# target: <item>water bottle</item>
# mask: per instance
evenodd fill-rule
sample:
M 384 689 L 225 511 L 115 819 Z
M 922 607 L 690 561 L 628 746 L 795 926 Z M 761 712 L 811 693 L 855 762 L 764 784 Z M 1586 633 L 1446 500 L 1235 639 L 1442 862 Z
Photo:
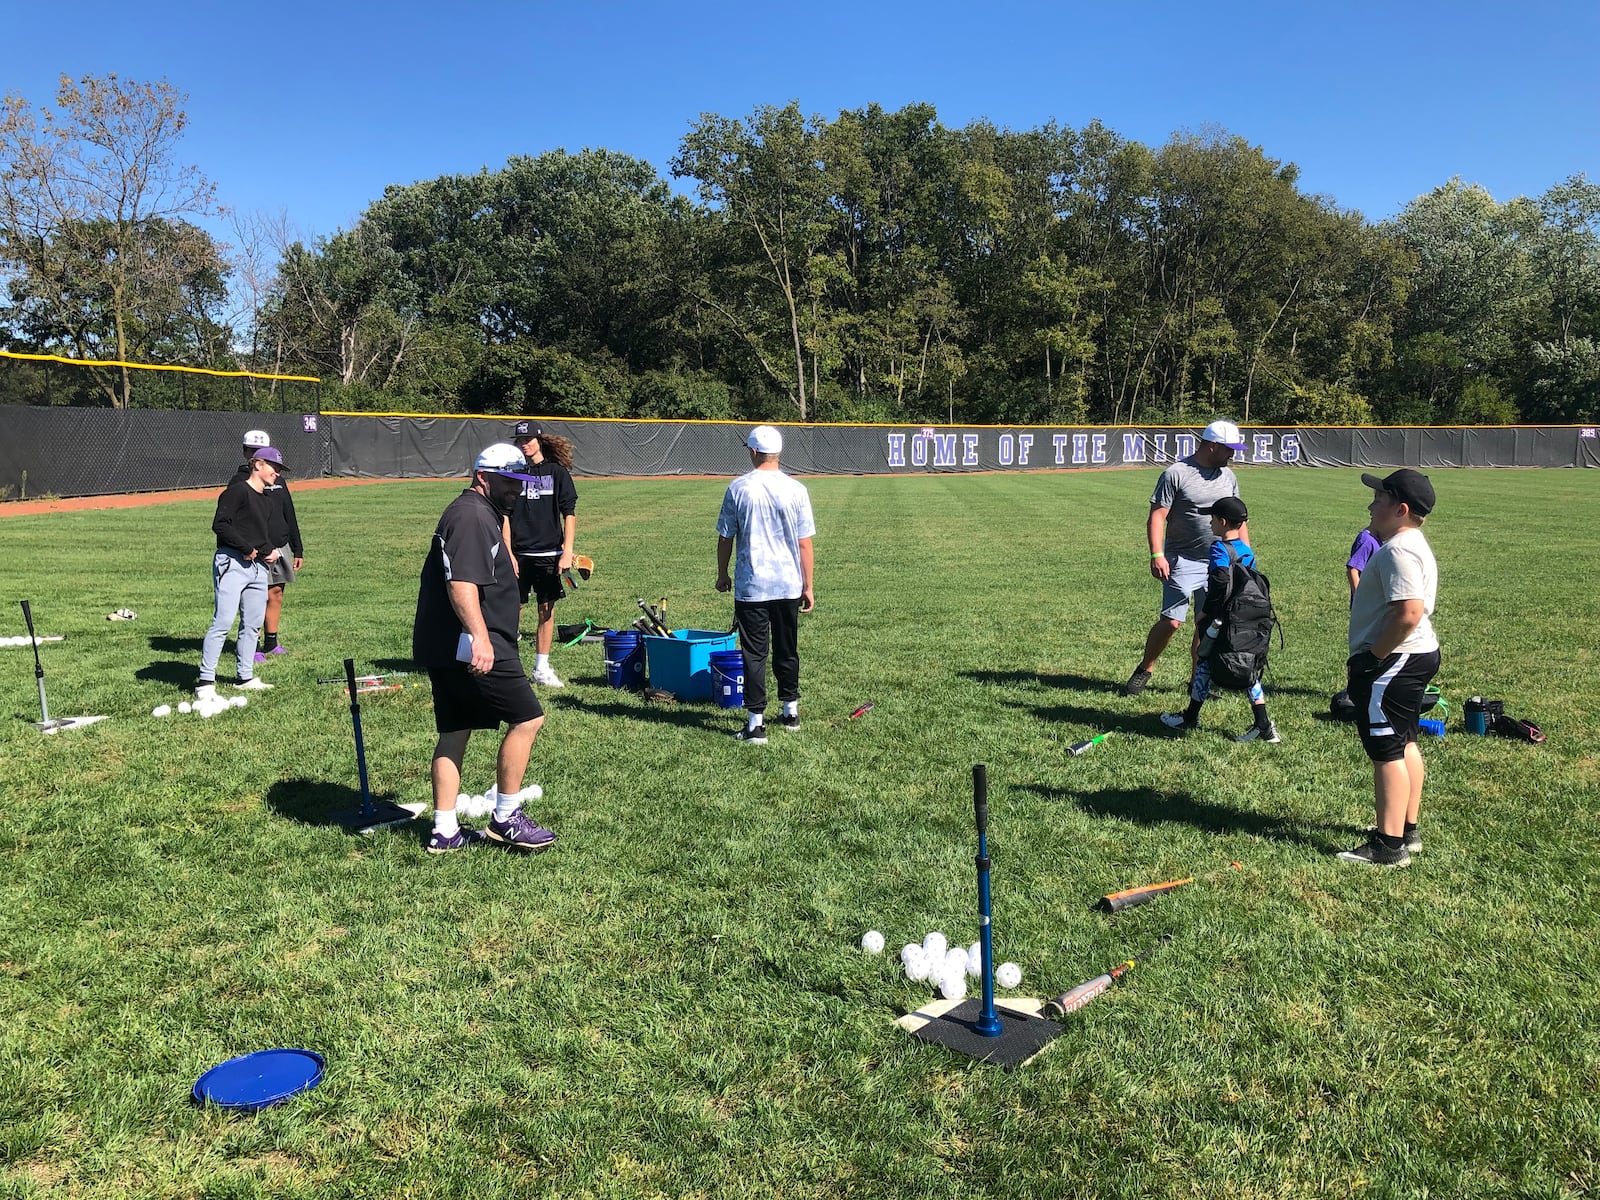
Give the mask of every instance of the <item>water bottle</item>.
M 1468 734 L 1483 735 L 1488 734 L 1488 716 L 1487 707 L 1482 697 L 1478 695 L 1473 695 L 1466 701 L 1463 710 L 1465 727 Z

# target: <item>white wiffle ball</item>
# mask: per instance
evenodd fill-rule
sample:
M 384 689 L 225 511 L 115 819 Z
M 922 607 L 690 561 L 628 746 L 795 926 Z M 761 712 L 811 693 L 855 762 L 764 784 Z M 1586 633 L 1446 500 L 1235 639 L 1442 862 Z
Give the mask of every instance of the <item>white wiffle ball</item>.
M 952 973 L 966 974 L 968 959 L 967 951 L 960 947 L 950 947 L 946 952 L 940 974 L 941 978 Z
M 926 934 L 922 944 L 925 952 L 932 958 L 943 959 L 948 947 L 947 937 L 941 932 L 933 931 Z
M 177 706 L 177 712 L 181 714 L 187 714 L 191 712 L 192 706 L 189 701 L 182 701 Z
M 902 947 L 899 955 L 900 960 L 903 964 L 907 962 L 914 956 L 919 956 L 923 953 L 920 943 L 908 943 Z
M 155 707 L 150 714 L 154 717 L 164 717 L 170 715 L 173 711 L 171 705 L 163 704 Z
M 883 951 L 885 943 L 883 934 L 876 930 L 870 930 L 863 934 L 861 941 L 861 947 L 867 953 L 875 955 Z
M 966 952 L 967 957 L 966 972 L 972 976 L 980 976 L 982 968 L 981 942 L 973 942 Z
M 1000 965 L 996 971 L 996 981 L 999 986 L 1009 989 L 1018 987 L 1022 979 L 1022 972 L 1020 966 L 1012 961 Z
M 929 977 L 931 963 L 926 955 L 919 952 L 907 959 L 904 965 L 908 979 L 914 982 L 926 981 Z
M 965 998 L 966 992 L 966 984 L 965 971 L 946 974 L 938 987 L 943 998 L 950 1001 L 959 1001 Z

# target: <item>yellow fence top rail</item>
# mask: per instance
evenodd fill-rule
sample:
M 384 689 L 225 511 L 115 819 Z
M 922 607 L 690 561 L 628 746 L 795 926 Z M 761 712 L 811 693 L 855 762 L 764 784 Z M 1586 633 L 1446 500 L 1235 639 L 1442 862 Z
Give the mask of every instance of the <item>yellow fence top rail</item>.
M 73 359 L 55 355 L 29 353 L 0 350 L 0 357 L 22 360 L 50 362 L 77 367 L 104 367 L 177 372 L 234 378 L 252 378 L 276 381 L 286 381 L 322 383 L 319 377 L 277 374 L 249 371 L 230 371 L 184 366 L 126 362 L 118 360 L 95 360 Z

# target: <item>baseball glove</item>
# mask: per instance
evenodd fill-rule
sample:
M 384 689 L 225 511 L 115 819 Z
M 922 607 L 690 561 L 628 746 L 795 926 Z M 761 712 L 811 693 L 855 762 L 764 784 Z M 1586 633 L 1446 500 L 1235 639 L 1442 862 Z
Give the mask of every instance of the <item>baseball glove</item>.
M 675 694 L 667 690 L 655 688 L 646 688 L 643 694 L 647 703 L 662 704 L 677 704 L 677 698 Z
M 574 554 L 572 565 L 577 572 L 580 578 L 586 581 L 592 576 L 594 569 L 594 563 L 592 558 L 586 555 Z

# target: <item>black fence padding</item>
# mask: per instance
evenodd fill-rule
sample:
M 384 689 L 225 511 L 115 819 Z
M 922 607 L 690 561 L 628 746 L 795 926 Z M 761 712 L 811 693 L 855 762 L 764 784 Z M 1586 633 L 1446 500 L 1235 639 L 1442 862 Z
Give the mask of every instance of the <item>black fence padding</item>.
M 239 441 L 246 428 L 266 428 L 291 468 L 291 479 L 324 475 L 381 478 L 465 478 L 485 445 L 510 440 L 513 418 L 226 413 L 0 406 L 0 489 L 17 498 L 26 472 L 26 494 L 89 495 L 223 485 L 239 461 Z M 785 437 L 784 468 L 798 475 L 947 473 L 1164 466 L 1192 452 L 1202 427 L 970 427 L 779 425 Z M 1600 467 L 1600 440 L 1594 427 L 1245 427 L 1240 465 L 1359 467 Z M 733 423 L 541 420 L 542 425 L 574 443 L 575 474 L 591 476 L 739 475 L 750 467 L 744 440 L 752 426 Z
M 290 480 L 321 477 L 326 473 L 325 418 L 311 415 L 91 408 L 0 407 L 0 490 L 12 499 L 35 498 L 48 494 L 64 497 L 217 487 L 220 491 L 242 461 L 241 438 L 250 429 L 265 430 L 290 467 Z

